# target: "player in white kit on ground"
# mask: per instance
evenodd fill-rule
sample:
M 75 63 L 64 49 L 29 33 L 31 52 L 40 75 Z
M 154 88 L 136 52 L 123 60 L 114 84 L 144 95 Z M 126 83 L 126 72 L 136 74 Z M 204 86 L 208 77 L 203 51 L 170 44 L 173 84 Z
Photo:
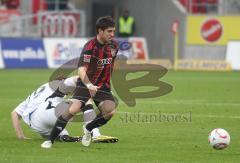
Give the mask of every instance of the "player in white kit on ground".
M 64 80 L 55 80 L 45 84 L 41 86 L 35 91 L 24 101 L 17 106 L 11 113 L 13 125 L 18 139 L 27 139 L 24 134 L 20 124 L 21 117 L 25 123 L 32 129 L 46 139 L 50 134 L 52 129 L 58 117 L 71 105 L 71 101 L 64 100 L 64 96 L 69 94 L 73 92 L 76 88 L 77 76 L 73 76 Z M 101 135 L 97 127 L 93 132 L 93 142 L 117 142 L 118 140 L 117 138 L 108 136 Z M 85 110 L 83 114 L 83 118 L 85 123 L 89 122 L 97 116 L 94 110 L 91 102 L 88 102 L 85 107 Z M 69 136 L 68 130 L 63 130 L 60 134 L 58 138 L 60 140 L 68 142 L 72 142 L 79 141 L 82 137 L 73 137 Z

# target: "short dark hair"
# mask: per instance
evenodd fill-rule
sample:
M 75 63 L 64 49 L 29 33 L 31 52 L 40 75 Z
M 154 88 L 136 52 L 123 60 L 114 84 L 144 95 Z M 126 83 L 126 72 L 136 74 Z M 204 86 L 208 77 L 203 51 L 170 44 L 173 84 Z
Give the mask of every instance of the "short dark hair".
M 98 20 L 96 22 L 96 32 L 98 33 L 99 28 L 100 29 L 104 30 L 110 27 L 115 27 L 115 20 L 110 16 L 106 16 L 98 18 Z

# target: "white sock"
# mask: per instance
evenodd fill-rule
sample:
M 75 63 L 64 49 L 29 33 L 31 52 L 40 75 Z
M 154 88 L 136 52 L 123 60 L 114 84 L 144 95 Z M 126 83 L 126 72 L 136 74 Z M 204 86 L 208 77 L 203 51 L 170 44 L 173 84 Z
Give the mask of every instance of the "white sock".
M 96 118 L 96 114 L 94 110 L 88 110 L 83 113 L 83 117 L 85 125 L 87 124 Z

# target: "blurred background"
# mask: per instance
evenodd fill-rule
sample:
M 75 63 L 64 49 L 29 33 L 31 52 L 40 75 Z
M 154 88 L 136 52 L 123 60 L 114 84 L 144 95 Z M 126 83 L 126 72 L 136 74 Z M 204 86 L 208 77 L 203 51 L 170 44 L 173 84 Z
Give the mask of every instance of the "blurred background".
M 240 0 L 152 0 L 150 1 L 140 0 L 39 0 L 0 0 L 0 68 L 56 68 L 70 59 L 78 56 L 85 42 L 90 38 L 95 36 L 95 23 L 98 17 L 108 15 L 114 17 L 117 23 L 117 30 L 116 34 L 117 38 L 120 42 L 120 52 L 125 55 L 136 63 L 158 63 L 170 69 L 213 70 L 221 71 L 240 70 Z M 128 34 L 120 34 L 125 31 Z

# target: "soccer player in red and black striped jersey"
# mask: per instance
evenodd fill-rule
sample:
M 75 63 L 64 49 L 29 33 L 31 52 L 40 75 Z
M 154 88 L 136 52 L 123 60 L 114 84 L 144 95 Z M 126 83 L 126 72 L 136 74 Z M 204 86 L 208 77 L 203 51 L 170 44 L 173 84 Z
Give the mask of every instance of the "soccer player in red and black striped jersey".
M 111 17 L 107 16 L 105 17 L 101 17 L 97 20 L 96 25 L 97 36 L 88 42 L 85 45 L 80 57 L 79 64 L 78 72 L 80 80 L 78 81 L 77 86 L 78 86 L 74 93 L 73 97 L 74 101 L 68 110 L 58 118 L 49 138 L 49 140 L 42 143 L 41 147 L 46 148 L 51 148 L 51 147 L 59 133 L 63 130 L 68 122 L 74 115 L 83 110 L 82 109 L 89 98 L 92 98 L 100 110 L 100 114 L 83 128 L 84 132 L 84 135 L 82 139 L 82 144 L 85 146 L 89 146 L 91 141 L 91 131 L 95 128 L 100 127 L 105 124 L 110 120 L 113 115 L 115 111 L 115 101 L 111 92 L 110 81 L 111 75 L 113 68 L 114 61 L 116 57 L 118 50 L 118 45 L 116 41 L 114 41 L 115 27 L 115 21 Z

